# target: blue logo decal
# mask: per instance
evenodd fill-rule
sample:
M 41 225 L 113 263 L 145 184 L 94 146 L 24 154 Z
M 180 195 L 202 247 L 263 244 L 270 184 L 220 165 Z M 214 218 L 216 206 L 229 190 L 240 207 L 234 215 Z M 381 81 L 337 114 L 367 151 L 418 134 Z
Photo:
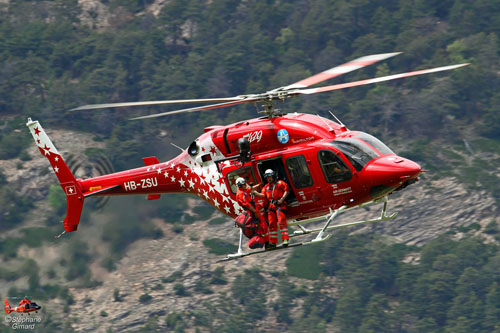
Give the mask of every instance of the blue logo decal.
M 289 140 L 289 135 L 286 129 L 282 129 L 278 131 L 277 136 L 279 142 L 283 144 L 286 144 Z

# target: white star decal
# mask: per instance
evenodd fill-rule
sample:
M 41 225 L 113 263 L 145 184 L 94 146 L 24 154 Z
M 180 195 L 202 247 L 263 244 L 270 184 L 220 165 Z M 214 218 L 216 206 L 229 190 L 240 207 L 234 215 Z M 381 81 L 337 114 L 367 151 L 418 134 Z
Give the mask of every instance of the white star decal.
M 194 188 L 194 182 L 192 180 L 188 180 L 189 184 L 189 187 Z
M 180 170 L 180 167 L 177 167 L 176 171 L 179 172 L 180 172 L 181 168 Z
M 234 202 L 233 205 L 235 213 L 239 213 L 241 210 L 241 208 L 237 202 Z
M 207 200 L 208 198 L 209 200 L 209 197 L 206 191 L 204 190 L 203 189 L 203 194 Z
M 182 178 L 179 182 L 182 188 L 183 187 L 186 186 L 184 184 L 185 182 Z
M 217 200 L 216 199 L 212 200 L 214 201 L 214 204 L 216 208 L 219 208 L 219 204 Z
M 184 177 L 185 175 L 187 178 L 188 174 L 187 169 L 184 173 Z
M 229 200 L 227 196 L 224 195 L 222 196 L 223 202 L 227 202 L 225 201 L 229 202 Z
M 55 167 L 54 168 L 54 172 L 57 173 L 58 173 L 59 169 L 57 166 Z
M 147 172 L 151 171 L 150 170 L 150 168 L 147 168 Z
M 172 169 L 176 166 L 174 165 L 176 164 L 172 163 L 170 165 Z
M 231 209 L 229 208 L 231 207 L 225 206 L 224 207 L 224 208 L 227 214 L 229 214 Z
M 158 168 L 157 172 L 158 170 L 158 174 L 161 174 L 162 169 L 160 168 Z
M 59 158 L 56 156 L 54 160 L 56 161 L 54 162 L 58 162 Z
M 164 174 L 165 178 L 168 178 L 169 176 L 168 172 L 165 172 Z
M 152 170 L 156 169 L 156 166 L 151 167 L 154 169 Z
M 171 178 L 172 183 L 173 182 L 175 182 L 175 178 L 173 175 Z

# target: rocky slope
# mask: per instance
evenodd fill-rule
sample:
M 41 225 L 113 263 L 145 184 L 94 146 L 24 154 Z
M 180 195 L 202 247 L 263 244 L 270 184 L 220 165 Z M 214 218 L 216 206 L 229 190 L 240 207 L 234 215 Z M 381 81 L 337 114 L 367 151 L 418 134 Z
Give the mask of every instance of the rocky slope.
M 102 331 L 108 329 L 123 331 L 134 330 L 146 324 L 151 316 L 172 313 L 191 313 L 205 302 L 213 302 L 229 291 L 232 281 L 246 269 L 260 268 L 269 282 L 266 286 L 269 302 L 277 298 L 277 272 L 286 270 L 285 263 L 291 252 L 285 251 L 247 258 L 227 263 L 216 263 L 220 255 L 211 254 L 203 244 L 203 240 L 216 237 L 227 238 L 236 245 L 238 240 L 238 233 L 228 218 L 227 224 L 209 225 L 207 221 L 199 221 L 185 227 L 181 234 L 173 232 L 171 226 L 158 219 L 155 223 L 164 232 L 164 237 L 156 240 L 141 240 L 134 243 L 123 258 L 116 263 L 117 271 L 109 272 L 101 267 L 96 258 L 91 266 L 92 278 L 103 284 L 92 288 L 70 288 L 75 300 L 70 309 L 74 329 L 85 331 Z M 393 241 L 419 245 L 457 227 L 477 224 L 484 228 L 491 220 L 500 221 L 496 204 L 493 198 L 483 191 L 469 189 L 453 178 L 430 179 L 426 174 L 421 181 L 390 197 L 388 213 L 399 212 L 397 219 L 351 229 L 355 232 L 375 232 L 389 236 Z M 32 160 L 24 163 L 22 168 L 16 167 L 20 161 L 15 159 L 0 162 L 0 167 L 4 169 L 10 185 L 19 188 L 19 192 L 41 202 L 45 202 L 48 187 L 56 181 L 46 162 L 36 149 L 30 149 Z M 48 133 L 54 140 L 63 155 L 68 153 L 71 147 L 72 153 L 96 145 L 88 135 L 60 130 L 48 129 Z M 99 224 L 95 222 L 82 226 L 75 237 L 87 240 L 95 254 L 105 254 L 106 250 L 99 241 Z M 208 279 L 217 267 L 223 267 L 227 284 L 213 288 L 214 294 L 192 292 L 199 281 Z M 348 212 L 338 218 L 337 224 L 377 216 L 383 204 L 376 205 Z M 40 266 L 44 267 L 62 256 L 61 251 L 63 245 L 52 243 L 43 252 L 47 254 L 43 259 L 33 253 L 33 258 L 38 261 Z M 101 221 L 109 212 L 91 213 L 90 220 Z M 179 296 L 174 287 L 180 282 L 187 291 L 188 296 Z M 312 281 L 295 279 L 298 284 L 312 289 Z M 139 303 L 139 299 L 144 293 L 153 297 L 145 304 Z M 165 280 L 175 272 L 181 272 L 172 283 Z M 117 288 L 122 302 L 117 302 L 113 295 Z M 461 233 L 457 232 L 454 237 L 462 237 Z M 160 320 L 160 326 L 164 325 L 164 320 Z M 198 204 L 195 199 L 190 204 Z M 331 289 L 324 292 L 335 292 Z

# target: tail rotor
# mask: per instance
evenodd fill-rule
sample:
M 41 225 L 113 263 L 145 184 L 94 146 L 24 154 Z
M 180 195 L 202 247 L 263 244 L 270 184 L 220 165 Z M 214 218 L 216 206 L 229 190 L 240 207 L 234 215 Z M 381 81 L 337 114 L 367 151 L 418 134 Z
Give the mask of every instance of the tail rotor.
M 79 154 L 69 155 L 66 162 L 71 171 L 77 179 L 86 179 L 113 173 L 114 169 L 109 159 L 105 155 L 98 153 L 90 156 Z M 91 200 L 95 208 L 100 209 L 106 205 L 110 198 L 106 196 L 99 196 Z

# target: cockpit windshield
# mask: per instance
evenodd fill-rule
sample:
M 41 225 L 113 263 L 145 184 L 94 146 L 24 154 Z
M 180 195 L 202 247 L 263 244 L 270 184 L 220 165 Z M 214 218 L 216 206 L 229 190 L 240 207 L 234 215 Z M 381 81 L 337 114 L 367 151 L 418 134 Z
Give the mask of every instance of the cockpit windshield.
M 366 164 L 373 159 L 379 156 L 376 152 L 367 145 L 360 141 L 356 139 L 352 138 L 345 138 L 343 139 L 338 139 L 330 142 L 333 146 L 342 152 L 358 172 L 361 171 Z
M 382 142 L 376 138 L 366 133 L 360 132 L 355 137 L 365 142 L 370 145 L 377 150 L 383 155 L 391 154 L 395 153 Z

